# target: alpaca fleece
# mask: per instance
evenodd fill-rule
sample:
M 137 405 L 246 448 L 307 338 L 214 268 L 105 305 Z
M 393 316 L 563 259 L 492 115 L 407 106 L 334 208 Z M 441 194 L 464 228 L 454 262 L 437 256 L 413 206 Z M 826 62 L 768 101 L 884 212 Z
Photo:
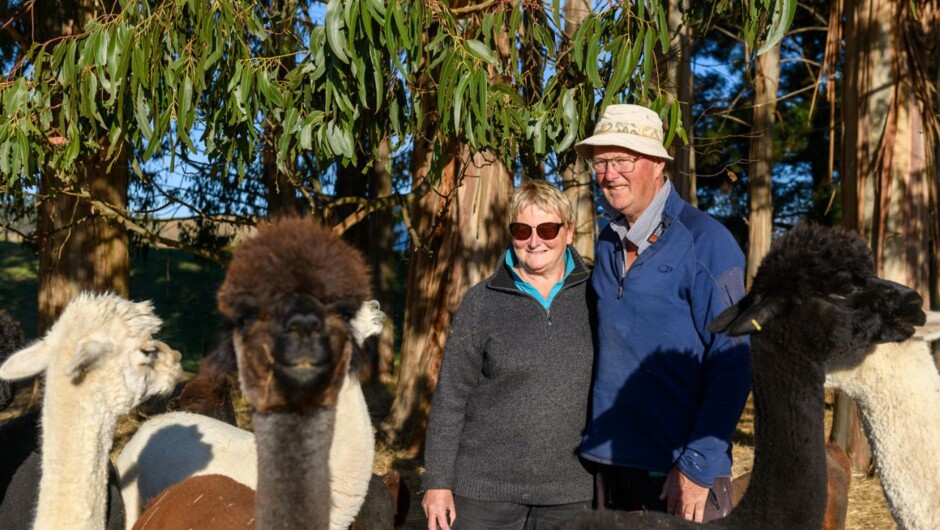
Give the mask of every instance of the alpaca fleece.
M 906 342 L 881 344 L 866 356 L 854 356 L 836 364 L 827 371 L 826 385 L 843 391 L 857 402 L 865 430 L 874 452 L 876 469 L 892 514 L 901 530 L 929 530 L 940 528 L 940 430 L 940 378 L 927 341 L 915 336 Z
M 181 374 L 179 353 L 153 338 L 162 323 L 148 302 L 132 303 L 115 295 L 83 293 L 71 301 L 43 339 L 11 356 L 0 368 L 0 379 L 19 379 L 45 374 L 45 393 L 42 410 L 41 474 L 34 528 L 41 530 L 61 528 L 99 530 L 106 525 L 109 457 L 108 452 L 112 444 L 114 427 L 118 417 L 151 396 L 169 393 Z M 29 485 L 23 484 L 18 490 L 28 491 Z
M 255 494 L 252 489 L 223 475 L 212 474 L 196 477 L 170 487 L 153 500 L 133 526 L 133 530 L 178 530 L 182 528 L 211 529 L 254 529 L 254 516 Z
M 142 515 L 143 507 L 167 488 L 191 477 L 212 474 L 224 475 L 252 489 L 257 488 L 257 442 L 253 433 L 205 416 L 183 412 L 174 412 L 156 416 L 143 423 L 118 456 L 116 466 L 121 479 L 121 493 L 127 514 L 127 529 Z M 330 530 L 343 530 L 351 524 L 366 496 L 374 459 L 374 436 L 366 404 L 358 381 L 350 375 L 345 382 L 337 403 L 337 420 L 334 430 L 329 459 L 331 496 Z

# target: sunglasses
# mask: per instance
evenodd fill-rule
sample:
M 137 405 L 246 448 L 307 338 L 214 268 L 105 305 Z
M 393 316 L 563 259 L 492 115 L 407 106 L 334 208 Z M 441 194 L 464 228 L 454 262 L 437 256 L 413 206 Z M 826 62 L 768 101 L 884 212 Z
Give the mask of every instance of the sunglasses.
M 509 227 L 512 237 L 516 240 L 521 241 L 525 241 L 531 238 L 533 227 L 541 240 L 551 240 L 557 237 L 560 230 L 564 223 L 545 222 L 534 227 L 523 223 L 510 223 Z

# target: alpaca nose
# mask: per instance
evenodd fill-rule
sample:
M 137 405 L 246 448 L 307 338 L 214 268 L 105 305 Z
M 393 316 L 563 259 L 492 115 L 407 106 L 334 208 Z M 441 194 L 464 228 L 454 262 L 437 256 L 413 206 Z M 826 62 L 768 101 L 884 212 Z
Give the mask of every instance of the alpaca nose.
M 300 313 L 290 316 L 285 324 L 285 331 L 279 339 L 275 355 L 280 363 L 297 368 L 309 368 L 329 363 L 331 356 L 324 332 L 324 324 L 322 319 L 314 313 Z
M 323 326 L 323 322 L 316 314 L 310 313 L 292 315 L 287 322 L 287 329 L 290 334 L 297 337 L 309 337 L 322 331 Z

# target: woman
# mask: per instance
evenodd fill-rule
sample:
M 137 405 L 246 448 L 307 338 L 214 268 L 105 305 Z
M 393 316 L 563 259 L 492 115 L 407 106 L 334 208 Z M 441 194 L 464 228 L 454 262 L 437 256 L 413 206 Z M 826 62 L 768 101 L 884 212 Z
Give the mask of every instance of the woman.
M 549 528 L 591 507 L 592 477 L 579 460 L 578 449 L 586 419 L 593 355 L 591 327 L 588 307 L 589 271 L 571 244 L 574 232 L 572 207 L 566 197 L 544 180 L 529 180 L 518 187 L 510 202 L 512 242 L 494 274 L 468 291 L 457 313 L 447 343 L 429 421 L 422 486 L 426 491 L 423 502 L 429 530 L 526 529 Z

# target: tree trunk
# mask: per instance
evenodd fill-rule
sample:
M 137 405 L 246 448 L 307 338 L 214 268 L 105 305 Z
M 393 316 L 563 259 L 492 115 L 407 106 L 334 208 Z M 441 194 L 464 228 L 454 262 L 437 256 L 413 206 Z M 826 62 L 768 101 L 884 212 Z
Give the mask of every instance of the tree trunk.
M 594 253 L 594 246 L 597 233 L 593 178 L 589 165 L 576 158 L 573 163 L 562 170 L 562 185 L 563 191 L 573 205 L 575 224 L 575 230 L 573 246 L 587 263 L 593 263 Z M 571 40 L 585 18 L 591 13 L 590 3 L 586 0 L 574 0 L 565 3 L 565 33 Z
M 262 150 L 262 179 L 264 183 L 267 208 L 268 219 L 298 215 L 300 202 L 297 197 L 297 191 L 290 178 L 296 170 L 296 161 L 290 160 L 286 162 L 287 168 L 283 171 L 277 167 L 277 139 L 283 131 L 280 124 L 266 120 L 263 135 L 264 140 Z M 283 79 L 296 65 L 296 56 L 292 53 L 295 42 L 292 28 L 297 7 L 297 0 L 273 0 L 269 10 L 277 16 L 270 41 L 271 55 L 279 57 L 280 65 L 276 72 L 279 79 Z
M 905 2 L 889 2 L 885 0 L 846 0 L 846 70 L 843 99 L 845 103 L 844 124 L 845 133 L 844 170 L 844 225 L 865 235 L 870 240 L 878 274 L 918 290 L 928 301 L 931 296 L 929 278 L 930 227 L 929 204 L 934 179 L 926 176 L 926 157 L 931 148 L 925 127 L 924 114 L 930 105 L 921 88 L 930 82 L 923 67 L 928 61 L 928 46 Z M 870 450 L 856 434 L 861 425 L 856 414 L 839 414 L 834 418 L 832 438 L 847 448 L 856 470 L 866 470 L 870 464 Z
M 387 382 L 394 374 L 394 299 L 393 292 L 396 279 L 396 261 L 394 252 L 395 236 L 395 218 L 391 210 L 386 209 L 370 214 L 367 226 L 369 242 L 368 249 L 368 258 L 372 271 L 374 294 L 387 316 L 382 333 L 375 339 L 370 340 L 373 363 L 371 376 Z M 390 196 L 393 192 L 389 141 L 385 139 L 379 144 L 378 157 L 369 175 L 369 192 L 371 198 Z
M 881 53 L 891 53 L 888 49 L 880 50 L 878 43 L 888 38 L 889 30 L 878 23 L 881 0 L 845 0 L 845 81 L 843 85 L 843 118 L 845 135 L 843 146 L 843 226 L 866 236 L 871 236 L 865 221 L 871 219 L 871 210 L 868 206 L 871 195 L 869 174 L 874 157 L 875 144 L 869 134 L 880 117 L 871 115 L 870 92 L 874 86 L 884 87 L 891 85 L 878 78 L 886 74 L 880 64 L 888 56 L 875 57 Z M 853 400 L 837 391 L 836 402 L 830 439 L 846 448 L 855 471 L 867 472 L 871 462 L 871 448 L 864 436 L 857 408 Z
M 84 161 L 79 167 L 79 174 L 73 183 L 48 172 L 41 179 L 41 199 L 37 221 L 37 237 L 39 244 L 39 334 L 44 333 L 58 317 L 69 301 L 83 290 L 98 292 L 112 291 L 124 297 L 129 297 L 129 261 L 127 232 L 122 226 L 93 207 L 91 200 L 99 201 L 126 212 L 129 174 L 123 153 L 117 153 L 119 158 L 108 172 L 106 161 L 90 159 Z M 88 198 L 79 197 L 86 194 Z
M 436 387 L 443 350 L 453 315 L 467 289 L 489 275 L 505 250 L 508 201 L 512 188 L 512 178 L 508 170 L 494 157 L 479 153 L 466 162 L 467 147 L 461 147 L 461 159 L 454 159 L 445 167 L 439 184 L 416 204 L 412 216 L 412 226 L 420 239 L 411 245 L 398 386 L 391 412 L 383 425 L 383 431 L 392 445 L 413 456 L 422 451 L 432 394 Z M 416 150 L 416 159 L 425 162 L 414 175 L 426 176 L 430 160 L 430 152 Z
M 674 159 L 668 165 L 670 178 L 678 193 L 692 205 L 697 207 L 694 140 L 692 113 L 692 100 L 694 96 L 694 77 L 691 66 L 692 44 L 692 29 L 690 23 L 683 23 L 682 10 L 687 8 L 688 0 L 669 0 L 669 34 L 674 36 L 666 62 L 666 82 L 665 87 L 679 103 L 682 113 L 682 123 L 689 139 L 689 144 L 683 144 L 679 136 L 675 137 L 670 150 Z
M 575 234 L 572 246 L 582 257 L 586 263 L 593 264 L 594 258 L 594 245 L 597 234 L 596 211 L 594 196 L 594 186 L 592 174 L 588 164 L 578 158 L 573 163 L 564 169 L 562 175 L 562 184 L 563 192 L 572 204 L 574 215 Z
M 99 292 L 112 291 L 121 296 L 129 296 L 129 261 L 127 232 L 121 225 L 92 206 L 92 201 L 100 201 L 122 212 L 126 211 L 129 174 L 124 149 L 118 149 L 113 165 L 94 155 L 76 163 L 76 175 L 68 177 L 45 171 L 40 180 L 41 199 L 38 206 L 36 233 L 39 249 L 39 303 L 38 334 L 43 334 L 58 317 L 69 301 L 83 290 Z M 86 22 L 107 8 L 92 0 L 37 2 L 34 10 L 48 15 L 37 18 L 36 31 L 37 42 L 80 32 Z M 102 139 L 101 156 L 108 151 L 107 141 Z
M 749 238 L 746 277 L 749 286 L 763 258 L 770 249 L 773 226 L 772 175 L 774 148 L 774 115 L 776 107 L 780 68 L 780 49 L 778 44 L 757 58 L 754 83 L 755 89 L 748 171 L 749 183 Z

